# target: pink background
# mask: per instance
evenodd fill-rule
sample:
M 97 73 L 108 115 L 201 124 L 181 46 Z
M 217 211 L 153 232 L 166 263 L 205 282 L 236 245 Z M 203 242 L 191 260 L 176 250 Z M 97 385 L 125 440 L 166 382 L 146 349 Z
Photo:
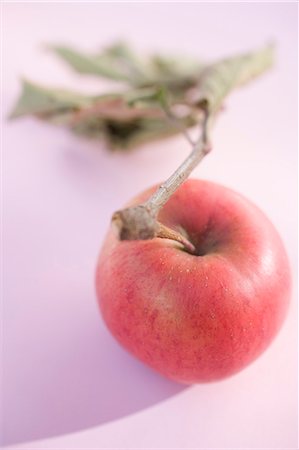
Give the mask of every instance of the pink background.
M 277 63 L 274 70 L 230 97 L 215 129 L 213 152 L 192 175 L 213 180 L 238 190 L 262 208 L 274 222 L 286 245 L 294 273 L 294 297 L 286 323 L 272 346 L 261 358 L 241 373 L 222 382 L 186 388 L 164 379 L 134 359 L 118 346 L 106 330 L 97 309 L 93 281 L 96 258 L 112 212 L 140 190 L 167 177 L 190 150 L 181 137 L 150 145 L 130 154 L 109 154 L 101 144 L 78 140 L 67 132 L 30 119 L 3 124 L 4 262 L 3 310 L 4 314 L 4 409 L 3 444 L 18 448 L 139 448 L 297 448 L 297 321 L 296 306 L 297 242 L 296 238 L 297 94 L 297 4 L 232 3 L 88 4 L 67 3 L 61 4 L 5 3 L 3 7 L 3 115 L 7 115 L 20 90 L 19 76 L 24 76 L 36 81 L 93 92 L 103 86 L 97 79 L 75 75 L 42 47 L 47 43 L 66 42 L 90 51 L 123 37 L 141 50 L 177 51 L 208 60 L 253 48 L 273 39 L 277 42 Z

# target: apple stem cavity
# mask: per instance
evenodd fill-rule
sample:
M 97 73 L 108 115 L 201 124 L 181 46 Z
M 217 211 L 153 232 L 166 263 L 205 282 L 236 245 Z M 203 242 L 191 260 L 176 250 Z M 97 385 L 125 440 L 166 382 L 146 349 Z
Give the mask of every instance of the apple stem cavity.
M 196 249 L 189 239 L 176 230 L 171 229 L 158 222 L 158 214 L 161 209 L 175 192 L 189 176 L 194 169 L 211 150 L 210 135 L 211 126 L 227 95 L 236 87 L 244 84 L 270 68 L 273 64 L 273 54 L 274 48 L 272 44 L 258 51 L 223 60 L 205 69 L 198 83 L 198 89 L 193 90 L 192 105 L 197 111 L 201 130 L 200 137 L 194 142 L 179 118 L 173 113 L 168 100 L 169 94 L 163 86 L 159 88 L 155 97 L 168 120 L 180 130 L 192 148 L 191 153 L 176 170 L 144 203 L 115 212 L 112 218 L 112 223 L 116 226 L 120 240 L 146 240 L 156 238 L 170 239 L 180 243 L 186 251 L 192 254 L 196 254 Z

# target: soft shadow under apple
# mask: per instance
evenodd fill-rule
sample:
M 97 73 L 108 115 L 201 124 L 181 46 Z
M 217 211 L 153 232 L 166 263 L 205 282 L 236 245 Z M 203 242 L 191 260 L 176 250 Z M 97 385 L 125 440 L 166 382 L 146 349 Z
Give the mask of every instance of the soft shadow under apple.
M 95 313 L 94 317 L 84 317 L 78 329 L 78 323 L 70 331 L 67 338 L 60 342 L 56 335 L 55 343 L 50 339 L 43 343 L 43 358 L 39 352 L 34 363 L 40 365 L 30 378 L 30 367 L 23 367 L 21 375 L 24 393 L 19 400 L 19 411 L 6 409 L 8 423 L 6 429 L 5 444 L 41 439 L 73 432 L 114 420 L 144 409 L 180 392 L 185 387 L 163 378 L 132 357 L 115 342 L 103 325 L 100 318 Z

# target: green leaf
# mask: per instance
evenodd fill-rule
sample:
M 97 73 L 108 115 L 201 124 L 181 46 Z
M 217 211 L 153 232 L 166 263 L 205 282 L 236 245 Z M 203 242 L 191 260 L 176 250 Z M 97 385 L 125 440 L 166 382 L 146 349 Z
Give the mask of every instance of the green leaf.
M 106 48 L 99 56 L 100 58 L 107 57 L 111 58 L 115 64 L 119 64 L 119 66 L 126 73 L 129 78 L 129 82 L 134 85 L 139 84 L 145 83 L 149 80 L 149 76 L 147 64 L 146 60 L 139 57 L 125 42 L 119 42 Z
M 154 74 L 154 78 L 163 81 L 178 79 L 193 78 L 191 79 L 197 78 L 199 74 L 205 66 L 197 61 L 193 59 L 182 56 L 171 57 L 162 55 L 153 55 L 150 59 L 150 63 L 152 70 Z
M 270 45 L 261 50 L 226 59 L 209 66 L 203 72 L 198 82 L 199 92 L 196 103 L 203 108 L 208 110 L 210 114 L 215 113 L 220 107 L 225 97 L 236 87 L 249 81 L 260 74 L 272 66 L 274 58 L 274 47 Z
M 69 91 L 58 89 L 49 89 L 25 80 L 23 80 L 22 92 L 18 101 L 10 115 L 10 118 L 14 118 L 25 115 L 50 114 L 76 109 L 88 104 L 90 100 L 82 95 Z
M 124 98 L 128 105 L 133 107 L 134 106 L 150 106 L 154 105 L 157 106 L 159 102 L 159 96 L 160 88 L 158 87 L 147 87 L 149 88 L 144 88 L 136 89 L 129 91 L 124 95 Z
M 94 75 L 117 81 L 123 81 L 131 83 L 130 74 L 124 61 L 132 63 L 131 58 L 128 57 L 128 51 L 126 52 L 120 46 L 116 47 L 112 47 L 99 55 L 92 55 L 86 54 L 65 46 L 55 46 L 51 49 L 66 62 L 76 71 L 83 74 Z

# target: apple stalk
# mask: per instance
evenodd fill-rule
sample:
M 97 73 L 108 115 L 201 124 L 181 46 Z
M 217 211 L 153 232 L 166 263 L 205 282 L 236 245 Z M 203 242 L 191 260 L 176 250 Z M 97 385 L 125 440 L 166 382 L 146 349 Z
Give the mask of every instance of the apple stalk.
M 159 238 L 164 238 L 174 240 L 182 244 L 186 251 L 192 254 L 196 252 L 194 245 L 190 242 L 188 238 L 180 233 L 167 227 L 158 221 L 157 217 L 160 210 L 178 188 L 188 177 L 193 170 L 210 151 L 211 147 L 209 136 L 210 116 L 206 110 L 205 114 L 200 138 L 194 143 L 186 130 L 184 134 L 192 147 L 191 153 L 189 155 L 178 168 L 154 193 L 145 203 L 118 211 L 113 214 L 112 223 L 116 226 L 121 240 L 133 240 Z

